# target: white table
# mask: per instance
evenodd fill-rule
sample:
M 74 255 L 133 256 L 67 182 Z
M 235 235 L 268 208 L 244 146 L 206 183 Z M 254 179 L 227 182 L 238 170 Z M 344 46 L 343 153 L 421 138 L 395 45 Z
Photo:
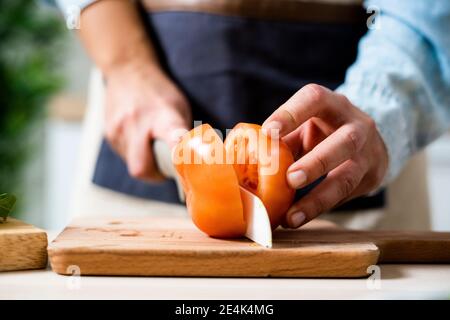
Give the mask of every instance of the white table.
M 140 277 L 74 277 L 57 275 L 49 269 L 45 270 L 23 271 L 0 273 L 0 299 L 270 299 L 348 299 L 435 298 L 450 298 L 450 265 L 381 265 L 381 289 L 372 288 L 378 283 L 365 279 L 287 279 L 265 278 L 184 278 Z

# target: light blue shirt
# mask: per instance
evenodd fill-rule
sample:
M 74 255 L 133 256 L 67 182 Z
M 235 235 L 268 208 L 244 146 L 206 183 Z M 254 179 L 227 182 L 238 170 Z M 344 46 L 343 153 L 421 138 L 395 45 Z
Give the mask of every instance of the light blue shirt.
M 360 42 L 357 60 L 348 70 L 345 81 L 337 90 L 348 97 L 350 101 L 373 118 L 388 150 L 389 160 L 389 168 L 383 184 L 388 183 L 396 177 L 411 156 L 444 133 L 450 126 L 450 0 L 372 0 L 364 2 L 365 8 L 376 8 L 379 14 L 374 20 L 376 28 L 371 28 Z M 71 5 L 77 5 L 81 9 L 95 1 L 91 0 L 56 0 L 66 14 Z
M 348 97 L 354 104 L 367 113 L 374 119 L 387 148 L 389 156 L 389 166 L 385 183 L 392 181 L 398 174 L 411 156 L 444 133 L 450 126 L 450 0 L 373 0 L 365 2 L 365 6 L 374 6 L 381 9 L 378 22 L 378 28 L 370 30 L 360 41 L 357 60 L 348 70 L 345 81 L 337 90 Z

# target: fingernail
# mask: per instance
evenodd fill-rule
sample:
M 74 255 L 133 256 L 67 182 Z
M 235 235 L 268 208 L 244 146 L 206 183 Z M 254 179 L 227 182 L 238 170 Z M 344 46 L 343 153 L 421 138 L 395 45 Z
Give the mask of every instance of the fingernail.
M 279 137 L 282 127 L 281 123 L 277 121 L 271 121 L 266 124 L 263 125 L 262 129 L 263 133 L 269 136 L 274 136 Z
M 306 183 L 307 179 L 306 173 L 302 170 L 296 170 L 298 171 L 289 172 L 287 177 L 288 181 L 288 182 L 292 188 L 298 188 L 302 186 L 302 185 Z
M 295 212 L 291 214 L 290 222 L 290 226 L 293 228 L 297 228 L 302 225 L 306 218 L 305 214 L 302 212 Z

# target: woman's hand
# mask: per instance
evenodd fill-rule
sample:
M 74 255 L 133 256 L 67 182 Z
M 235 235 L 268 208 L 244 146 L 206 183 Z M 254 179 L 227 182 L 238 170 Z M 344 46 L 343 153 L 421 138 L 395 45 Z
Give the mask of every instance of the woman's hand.
M 301 89 L 267 119 L 263 125 L 263 129 L 269 134 L 277 132 L 289 146 L 297 160 L 288 170 L 287 177 L 289 184 L 294 188 L 301 188 L 327 174 L 326 178 L 308 194 L 290 208 L 287 213 L 285 226 L 296 228 L 315 218 L 322 213 L 336 206 L 356 197 L 367 194 L 379 186 L 387 170 L 388 162 L 388 155 L 383 141 L 372 118 L 353 105 L 346 97 L 315 84 L 310 84 Z
M 162 178 L 155 165 L 152 153 L 152 147 L 151 140 L 160 139 L 166 142 L 171 147 L 175 146 L 181 130 L 189 129 L 191 121 L 190 109 L 187 100 L 179 90 L 159 68 L 135 61 L 109 71 L 106 80 L 106 121 L 105 126 L 107 139 L 115 150 L 126 162 L 130 175 L 141 180 L 158 180 Z

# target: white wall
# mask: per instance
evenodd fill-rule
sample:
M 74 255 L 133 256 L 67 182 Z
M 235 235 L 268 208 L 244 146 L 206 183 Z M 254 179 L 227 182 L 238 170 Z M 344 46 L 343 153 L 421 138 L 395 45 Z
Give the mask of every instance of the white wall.
M 77 122 L 57 121 L 59 120 L 49 119 L 46 125 L 46 133 L 45 156 L 46 160 L 45 169 L 46 182 L 45 201 L 44 205 L 45 209 L 45 220 L 42 226 L 47 229 L 58 230 L 63 228 L 69 222 L 68 211 L 68 206 L 70 195 L 71 194 L 76 173 L 75 170 L 79 154 L 79 146 L 81 134 L 81 123 Z

